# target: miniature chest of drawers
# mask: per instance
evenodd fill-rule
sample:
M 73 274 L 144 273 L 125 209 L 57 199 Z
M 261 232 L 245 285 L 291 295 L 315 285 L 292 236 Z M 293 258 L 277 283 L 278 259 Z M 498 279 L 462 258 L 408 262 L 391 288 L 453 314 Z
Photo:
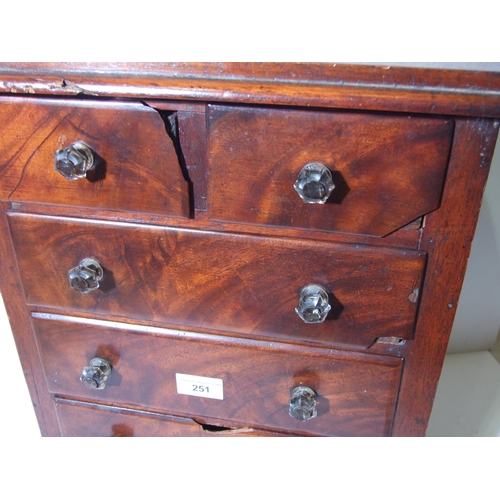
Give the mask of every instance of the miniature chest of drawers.
M 424 436 L 452 324 L 497 134 L 500 111 L 500 77 L 498 73 L 324 64 L 22 64 L 0 66 L 0 223 L 1 289 L 42 435 L 55 436 Z

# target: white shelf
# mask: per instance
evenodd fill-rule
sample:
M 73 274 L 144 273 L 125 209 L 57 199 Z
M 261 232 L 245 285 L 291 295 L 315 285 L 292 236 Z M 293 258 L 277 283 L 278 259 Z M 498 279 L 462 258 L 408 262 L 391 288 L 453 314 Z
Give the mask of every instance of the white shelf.
M 427 432 L 427 437 L 445 436 L 450 437 L 470 437 L 479 436 L 496 437 L 500 436 L 500 365 L 488 351 L 453 354 L 446 355 Z

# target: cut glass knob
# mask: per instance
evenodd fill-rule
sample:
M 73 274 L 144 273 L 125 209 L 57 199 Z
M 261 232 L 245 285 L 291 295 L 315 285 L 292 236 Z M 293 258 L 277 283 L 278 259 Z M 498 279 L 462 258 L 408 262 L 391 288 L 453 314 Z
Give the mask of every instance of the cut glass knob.
M 331 308 L 329 301 L 328 292 L 321 286 L 312 284 L 307 286 L 302 289 L 300 294 L 299 303 L 295 310 L 301 319 L 306 323 L 322 323 L 326 318 Z
M 71 287 L 75 290 L 85 294 L 89 293 L 99 288 L 99 284 L 104 274 L 104 270 L 98 261 L 92 258 L 88 258 L 81 261 L 79 265 L 68 271 L 68 275 Z
M 77 179 L 86 177 L 87 172 L 94 167 L 95 163 L 94 153 L 86 144 L 80 141 L 77 141 L 66 148 L 55 152 L 55 170 L 68 180 L 72 181 Z
M 298 386 L 293 389 L 290 402 L 289 400 L 289 415 L 294 418 L 300 421 L 305 421 L 313 418 L 317 416 L 316 403 L 316 392 L 308 386 Z
M 318 204 L 324 204 L 335 187 L 331 172 L 326 166 L 320 163 L 309 163 L 303 167 L 296 180 L 294 188 L 305 203 Z
M 95 390 L 100 390 L 105 389 L 106 381 L 110 374 L 112 369 L 110 363 L 105 359 L 96 357 L 91 360 L 88 366 L 83 368 L 80 380 L 87 388 Z

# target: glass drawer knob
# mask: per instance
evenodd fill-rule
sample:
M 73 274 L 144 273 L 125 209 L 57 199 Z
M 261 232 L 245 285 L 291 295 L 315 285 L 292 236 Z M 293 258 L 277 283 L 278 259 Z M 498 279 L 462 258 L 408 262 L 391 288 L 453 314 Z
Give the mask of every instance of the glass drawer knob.
M 76 141 L 66 148 L 55 152 L 55 170 L 68 180 L 71 181 L 81 178 L 85 178 L 88 171 L 92 169 L 95 165 L 95 157 L 94 153 L 88 145 L 80 141 Z
M 105 389 L 106 381 L 112 371 L 111 364 L 105 359 L 96 357 L 91 360 L 88 366 L 83 368 L 80 380 L 88 389 L 99 390 Z
M 317 395 L 315 391 L 309 387 L 305 386 L 298 386 L 293 389 L 289 403 L 289 415 L 294 418 L 300 421 L 305 421 L 313 418 L 317 416 L 316 403 L 316 397 Z
M 333 180 L 331 171 L 324 165 L 320 163 L 309 163 L 303 167 L 299 174 L 295 183 L 294 188 L 305 203 L 316 204 L 324 204 L 327 200 L 335 187 Z
M 294 310 L 305 323 L 311 324 L 315 324 L 324 322 L 331 308 L 329 301 L 328 293 L 324 288 L 319 285 L 311 284 L 301 289 L 298 306 Z
M 100 263 L 96 260 L 92 258 L 88 258 L 81 261 L 78 266 L 68 271 L 68 275 L 71 287 L 75 290 L 85 294 L 89 293 L 99 288 L 99 283 L 104 275 L 104 271 Z

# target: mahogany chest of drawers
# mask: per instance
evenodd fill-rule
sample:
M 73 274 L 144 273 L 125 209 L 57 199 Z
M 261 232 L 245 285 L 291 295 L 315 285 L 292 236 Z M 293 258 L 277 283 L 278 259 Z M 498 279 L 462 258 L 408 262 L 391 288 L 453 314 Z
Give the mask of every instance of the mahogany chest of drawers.
M 0 70 L 0 222 L 1 290 L 43 436 L 424 436 L 449 336 L 499 125 L 500 109 L 500 77 L 497 73 L 320 64 L 3 64 Z

